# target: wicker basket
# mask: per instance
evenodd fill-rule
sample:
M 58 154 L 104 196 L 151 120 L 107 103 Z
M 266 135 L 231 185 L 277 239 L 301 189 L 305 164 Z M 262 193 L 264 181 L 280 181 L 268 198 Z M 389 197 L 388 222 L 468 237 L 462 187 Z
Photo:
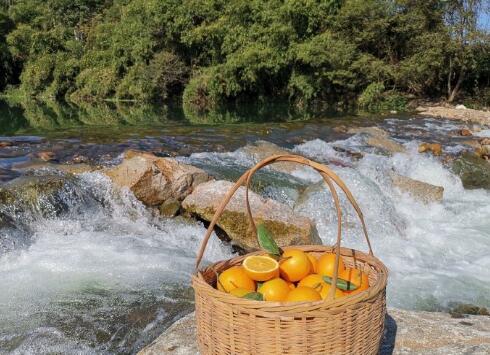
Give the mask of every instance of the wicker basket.
M 264 160 L 246 172 L 229 191 L 217 209 L 204 238 L 196 262 L 196 273 L 193 277 L 192 282 L 195 293 L 195 300 L 198 342 L 201 354 L 345 354 L 377 354 L 383 332 L 386 309 L 385 294 L 388 271 L 382 262 L 373 255 L 362 214 L 351 193 L 337 175 L 327 167 L 302 157 L 293 155 L 276 155 Z M 239 298 L 215 289 L 217 274 L 234 265 L 240 264 L 246 256 L 264 252 L 258 252 L 216 263 L 199 270 L 199 265 L 210 236 L 226 205 L 240 186 L 246 185 L 246 203 L 251 226 L 255 231 L 255 227 L 248 200 L 248 186 L 253 175 L 258 169 L 276 162 L 294 162 L 312 167 L 320 173 L 330 190 L 335 203 L 338 217 L 337 225 L 338 233 L 336 247 L 311 245 L 294 247 L 316 254 L 335 250 L 337 266 L 333 276 L 333 283 L 336 283 L 340 256 L 347 266 L 360 268 L 368 273 L 370 287 L 365 291 L 335 299 L 333 287 L 325 300 L 313 302 L 286 303 L 282 302 L 263 302 Z M 341 235 L 341 209 L 334 183 L 343 191 L 359 216 L 370 253 L 340 247 Z

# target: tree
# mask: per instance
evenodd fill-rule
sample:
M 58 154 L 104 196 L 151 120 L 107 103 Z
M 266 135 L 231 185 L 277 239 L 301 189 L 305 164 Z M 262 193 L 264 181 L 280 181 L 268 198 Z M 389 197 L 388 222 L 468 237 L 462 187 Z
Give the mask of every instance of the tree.
M 450 36 L 450 44 L 449 65 L 447 80 L 447 88 L 448 102 L 453 102 L 457 96 L 466 77 L 469 71 L 476 70 L 477 59 L 476 58 L 479 47 L 487 43 L 488 37 L 486 33 L 479 29 L 477 24 L 479 16 L 483 11 L 487 12 L 488 10 L 485 0 L 446 0 L 445 18 L 448 26 L 447 29 Z

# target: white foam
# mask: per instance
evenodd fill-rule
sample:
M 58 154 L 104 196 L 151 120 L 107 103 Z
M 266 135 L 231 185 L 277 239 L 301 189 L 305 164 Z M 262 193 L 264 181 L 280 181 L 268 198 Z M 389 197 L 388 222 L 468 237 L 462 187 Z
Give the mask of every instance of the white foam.
M 386 263 L 390 270 L 388 301 L 390 305 L 405 308 L 430 308 L 435 305 L 444 306 L 451 301 L 468 302 L 489 306 L 490 302 L 490 255 L 490 192 L 483 190 L 465 190 L 459 178 L 433 156 L 416 153 L 416 143 L 406 145 L 409 151 L 389 157 L 367 154 L 354 169 L 346 168 L 334 168 L 354 194 L 364 213 L 375 253 Z M 322 241 L 332 245 L 336 232 L 333 206 L 325 188 L 311 193 L 296 209 L 310 215 L 317 221 Z M 445 188 L 443 201 L 426 205 L 405 194 L 401 194 L 391 186 L 388 174 L 393 170 L 400 174 Z M 360 228 L 355 223 L 355 216 L 351 208 L 345 208 L 348 222 L 344 224 L 346 231 L 345 245 L 365 250 Z
M 143 299 L 149 295 L 170 297 L 172 286 L 188 285 L 194 269 L 195 254 L 206 229 L 200 223 L 176 219 L 172 220 L 156 219 L 129 192 L 117 194 L 103 175 L 89 173 L 82 176 L 81 186 L 90 185 L 105 205 L 82 213 L 67 214 L 59 218 L 39 219 L 32 222 L 33 242 L 29 248 L 14 251 L 0 257 L 0 334 L 15 334 L 25 340 L 15 350 L 22 354 L 36 353 L 35 348 L 52 349 L 56 352 L 84 352 L 88 345 L 82 341 L 75 344 L 62 329 L 49 330 L 47 335 L 44 323 L 38 319 L 43 313 L 58 319 L 82 316 L 86 322 L 93 323 L 92 331 L 96 331 L 98 312 L 117 312 L 110 303 L 127 303 L 134 293 Z M 230 249 L 226 247 L 213 235 L 205 255 L 207 260 L 220 260 L 231 257 Z M 91 309 L 91 292 L 95 288 L 101 295 L 97 302 L 106 299 L 107 304 Z M 83 311 L 63 306 L 68 303 L 79 304 Z M 168 291 L 162 290 L 162 285 L 166 285 Z

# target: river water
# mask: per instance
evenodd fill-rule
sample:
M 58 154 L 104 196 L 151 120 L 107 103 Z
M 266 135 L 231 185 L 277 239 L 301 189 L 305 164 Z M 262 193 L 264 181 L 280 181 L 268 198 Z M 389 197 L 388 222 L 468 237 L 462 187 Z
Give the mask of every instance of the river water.
M 321 162 L 342 162 L 331 166 L 350 188 L 364 212 L 375 253 L 389 268 L 388 305 L 400 308 L 434 310 L 444 309 L 454 302 L 466 302 L 490 307 L 490 192 L 482 189 L 465 190 L 459 179 L 441 159 L 417 153 L 418 142 L 426 140 L 443 142 L 446 154 L 455 154 L 464 149 L 458 137 L 452 139 L 450 133 L 462 127 L 459 123 L 410 116 L 292 117 L 283 112 L 272 117 L 274 123 L 265 123 L 242 114 L 230 120 L 216 120 L 220 124 L 209 125 L 160 112 L 145 119 L 145 113 L 138 111 L 129 117 L 141 117 L 135 122 L 120 114 L 110 122 L 89 119 L 91 110 L 68 118 L 65 112 L 43 116 L 50 109 L 0 108 L 0 121 L 5 122 L 0 142 L 11 142 L 11 146 L 0 148 L 0 166 L 4 183 L 16 176 L 43 151 L 52 151 L 58 163 L 81 161 L 104 165 L 116 164 L 125 148 L 143 149 L 199 166 L 218 178 L 234 179 L 254 162 L 242 147 L 258 140 L 267 140 Z M 167 219 L 154 216 L 129 193 L 117 191 L 103 174 L 84 173 L 68 180 L 55 199 L 44 199 L 21 209 L 12 202 L 0 204 L 0 213 L 7 218 L 0 231 L 0 353 L 25 354 L 56 353 L 95 354 L 134 353 L 150 342 L 175 320 L 193 309 L 193 296 L 189 286 L 196 250 L 205 230 L 201 223 L 180 218 Z M 299 167 L 292 175 L 284 175 L 267 169 L 257 177 L 261 180 L 260 193 L 288 204 L 298 212 L 313 217 L 324 244 L 332 244 L 335 236 L 335 215 L 331 200 L 316 174 Z M 390 156 L 363 144 L 362 134 L 348 135 L 336 129 L 340 126 L 378 125 L 406 147 L 408 151 Z M 393 187 L 388 177 L 392 171 L 445 188 L 443 201 L 425 205 Z M 355 216 L 344 200 L 346 218 L 344 245 L 366 250 Z M 232 256 L 231 248 L 214 238 L 206 253 L 206 261 L 214 261 Z M 52 177 L 52 169 L 33 169 L 27 174 Z M 364 157 L 358 160 L 344 150 L 364 152 Z

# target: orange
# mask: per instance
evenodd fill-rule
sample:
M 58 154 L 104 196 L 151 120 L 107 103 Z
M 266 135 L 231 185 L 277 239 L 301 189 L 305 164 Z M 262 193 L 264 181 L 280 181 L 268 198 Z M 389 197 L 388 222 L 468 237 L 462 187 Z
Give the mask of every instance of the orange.
M 296 288 L 296 285 L 294 283 L 286 281 L 286 282 L 291 290 Z
M 311 272 L 317 273 L 318 263 L 318 259 L 313 255 L 309 253 L 306 254 L 311 264 Z
M 280 261 L 280 273 L 282 277 L 287 281 L 291 282 L 295 282 L 300 280 L 306 276 L 311 272 L 311 264 L 306 253 L 301 250 L 297 249 L 289 249 L 284 252 L 282 256 L 283 260 Z
M 334 271 L 335 269 L 335 253 L 325 253 L 319 258 L 317 268 L 317 273 L 321 275 L 322 276 L 328 276 L 333 278 Z M 339 264 L 339 275 L 345 268 L 342 258 L 343 257 L 340 257 Z
M 314 289 L 310 287 L 303 286 L 299 286 L 293 290 L 290 291 L 286 299 L 286 302 L 292 302 L 313 301 L 317 301 L 321 300 L 321 295 Z
M 328 295 L 330 291 L 331 285 L 328 284 L 323 280 L 321 275 L 317 274 L 310 274 L 304 278 L 299 282 L 298 287 L 307 286 L 305 287 L 310 287 L 314 289 L 320 293 L 322 299 L 325 299 Z M 342 297 L 344 295 L 342 291 L 337 288 L 335 292 L 335 298 Z
M 242 266 L 233 266 L 221 273 L 219 276 L 217 284 L 219 290 L 223 291 L 228 292 L 236 288 L 241 288 L 254 292 L 256 288 L 255 282 L 249 277 Z
M 287 282 L 280 278 L 274 278 L 274 279 L 267 281 L 260 286 L 258 290 L 263 296 L 265 301 L 284 301 L 291 290 Z
M 251 292 L 250 290 L 243 288 L 234 288 L 236 289 L 232 289 L 229 293 L 237 297 L 243 298 L 241 297 L 243 297 L 247 294 Z
M 274 259 L 268 256 L 264 255 L 255 255 L 246 257 L 242 264 L 247 274 L 252 280 L 259 281 L 266 281 L 275 278 L 279 276 L 279 266 L 278 262 Z
M 345 291 L 346 294 L 355 294 L 363 291 L 369 288 L 369 284 L 368 275 L 360 270 L 353 268 L 347 268 L 339 274 L 339 278 L 343 279 L 359 287 L 352 291 Z

